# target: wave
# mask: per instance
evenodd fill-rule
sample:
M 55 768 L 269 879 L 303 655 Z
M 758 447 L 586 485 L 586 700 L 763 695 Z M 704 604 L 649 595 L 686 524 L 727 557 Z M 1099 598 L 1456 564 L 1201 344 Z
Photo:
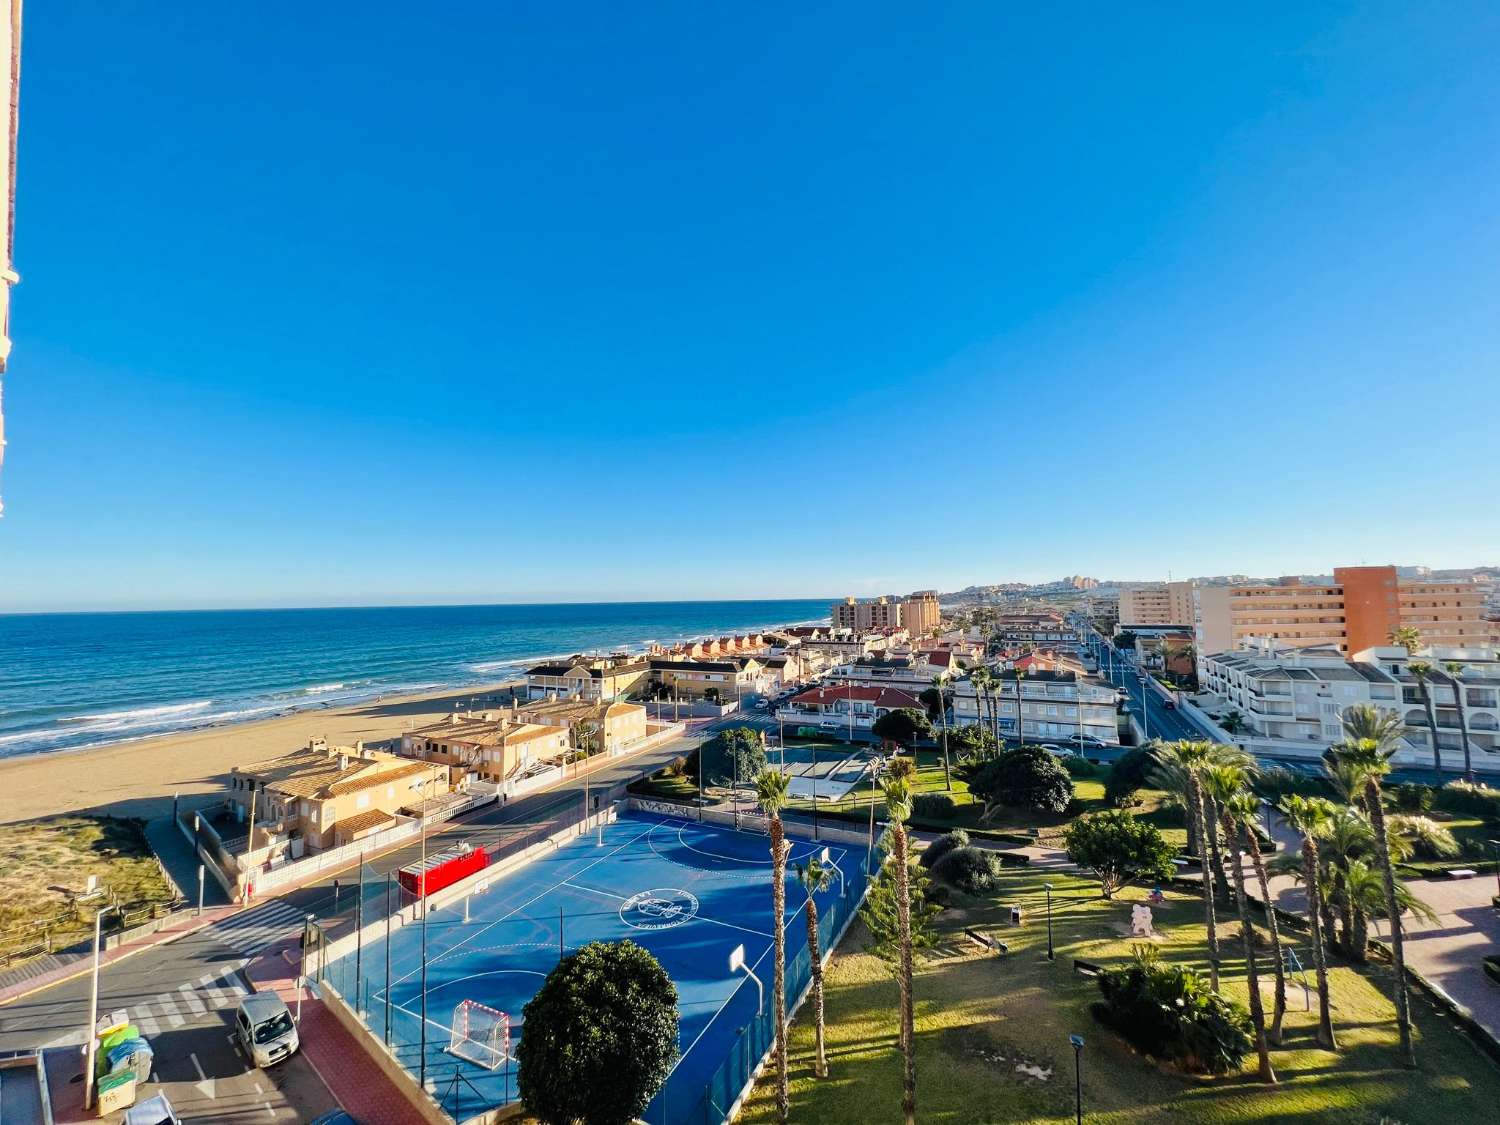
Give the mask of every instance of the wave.
M 334 683 L 315 685 L 302 688 L 293 694 L 304 696 L 328 693 L 345 689 L 348 685 L 343 682 L 334 682 Z
M 184 714 L 204 709 L 212 705 L 213 700 L 203 700 L 182 704 L 168 705 L 113 712 L 61 717 L 54 721 L 60 724 L 88 723 L 139 720 L 146 720 L 178 714 Z

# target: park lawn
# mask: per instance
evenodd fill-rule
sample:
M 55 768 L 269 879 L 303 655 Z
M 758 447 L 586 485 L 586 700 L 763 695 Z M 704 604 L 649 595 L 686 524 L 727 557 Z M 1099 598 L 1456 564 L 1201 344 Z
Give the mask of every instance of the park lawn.
M 48 937 L 54 949 L 90 934 L 95 909 L 113 902 L 128 911 L 170 901 L 176 892 L 161 872 L 144 834 L 144 822 L 137 819 L 70 815 L 0 825 L 0 952 L 10 953 L 31 948 Z M 72 896 L 85 890 L 89 874 L 96 876 L 105 896 L 74 906 Z
M 1335 966 L 1331 975 L 1339 1054 L 1315 1047 L 1316 995 L 1304 1013 L 1301 989 L 1289 981 L 1285 1045 L 1272 1050 L 1280 1084 L 1271 1088 L 1256 1081 L 1253 1070 L 1220 1078 L 1184 1075 L 1155 1065 L 1093 1019 L 1088 1006 L 1100 996 L 1096 982 L 1072 972 L 1074 956 L 1114 965 L 1128 960 L 1132 942 L 1126 935 L 1131 903 L 1145 900 L 1145 889 L 1129 888 L 1109 903 L 1099 898 L 1096 883 L 1056 870 L 1003 869 L 1000 893 L 978 900 L 959 895 L 940 919 L 941 946 L 916 974 L 918 1119 L 929 1122 L 1072 1122 L 1073 1060 L 1068 1035 L 1084 1035 L 1083 1084 L 1086 1119 L 1100 1123 L 1289 1121 L 1373 1125 L 1385 1119 L 1410 1125 L 1443 1122 L 1500 1098 L 1500 1071 L 1418 993 L 1412 992 L 1419 1068 L 1411 1073 L 1395 1066 L 1396 1036 L 1385 968 Z M 802 1008 L 790 1034 L 791 1119 L 832 1123 L 900 1120 L 901 1058 L 897 1043 L 897 986 L 888 966 L 863 951 L 864 933 L 856 922 L 828 968 L 826 995 L 829 1078 L 813 1080 L 811 1005 Z M 1163 958 L 1206 967 L 1199 900 L 1168 890 L 1166 904 L 1154 908 Z M 774 1121 L 774 1076 L 768 1065 L 747 1101 L 746 1122 Z M 1246 996 L 1236 920 L 1224 948 L 1224 988 L 1244 1001 Z M 962 937 L 965 926 L 993 932 L 1011 946 L 1005 958 L 983 953 Z M 1057 961 L 1047 962 L 1043 882 L 1052 881 Z M 1005 924 L 1010 904 L 1020 904 L 1027 920 L 1018 928 Z M 1268 965 L 1263 982 L 1269 1014 L 1272 987 Z

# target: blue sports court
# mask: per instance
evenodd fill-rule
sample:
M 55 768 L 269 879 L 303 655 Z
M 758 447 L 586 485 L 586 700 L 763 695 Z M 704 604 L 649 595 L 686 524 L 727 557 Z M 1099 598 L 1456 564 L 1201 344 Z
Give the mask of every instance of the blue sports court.
M 513 1062 L 491 1069 L 449 1051 L 455 1010 L 466 1000 L 508 1014 L 512 1044 L 524 1033 L 522 1010 L 563 953 L 595 940 L 633 940 L 657 957 L 679 990 L 680 1061 L 643 1116 L 654 1125 L 721 1121 L 770 1041 L 773 961 L 769 846 L 766 834 L 642 812 L 630 812 L 489 883 L 465 905 L 461 900 L 431 911 L 426 924 L 426 1075 L 429 1088 L 457 1122 L 518 1097 Z M 405 1068 L 416 1075 L 421 1057 L 422 925 L 410 921 L 391 931 L 386 979 L 387 943 L 379 927 L 366 929 L 356 986 L 353 952 L 329 964 L 326 976 L 349 1002 L 356 998 L 370 1033 L 388 1041 Z M 817 842 L 790 834 L 786 929 L 789 1001 L 800 995 L 809 978 L 804 892 L 791 865 L 824 852 L 837 870 L 827 889 L 817 895 L 822 950 L 831 949 L 864 894 L 867 854 L 864 844 Z M 730 953 L 743 944 L 746 964 L 766 989 L 763 1009 L 755 979 L 729 969 Z

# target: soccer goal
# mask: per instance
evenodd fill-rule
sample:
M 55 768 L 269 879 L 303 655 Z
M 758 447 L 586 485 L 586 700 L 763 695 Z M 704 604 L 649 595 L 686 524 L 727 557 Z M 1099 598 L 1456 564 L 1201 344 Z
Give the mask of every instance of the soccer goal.
M 473 1000 L 464 1000 L 455 1007 L 452 1019 L 449 1052 L 457 1057 L 491 1070 L 498 1069 L 510 1054 L 510 1020 L 505 1013 Z

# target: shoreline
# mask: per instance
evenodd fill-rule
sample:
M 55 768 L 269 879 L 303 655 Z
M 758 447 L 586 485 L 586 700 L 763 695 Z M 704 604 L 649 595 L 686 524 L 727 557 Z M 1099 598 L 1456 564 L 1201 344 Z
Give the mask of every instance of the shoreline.
M 0 824 L 85 812 L 149 818 L 170 814 L 175 792 L 187 807 L 204 804 L 204 797 L 224 794 L 220 780 L 234 766 L 289 753 L 316 737 L 326 737 L 331 744 L 378 743 L 396 737 L 410 726 L 436 721 L 472 697 L 508 693 L 510 685 L 525 682 L 514 678 L 487 685 L 380 698 L 329 709 L 311 708 L 284 715 L 63 751 L 48 751 L 0 759 Z

